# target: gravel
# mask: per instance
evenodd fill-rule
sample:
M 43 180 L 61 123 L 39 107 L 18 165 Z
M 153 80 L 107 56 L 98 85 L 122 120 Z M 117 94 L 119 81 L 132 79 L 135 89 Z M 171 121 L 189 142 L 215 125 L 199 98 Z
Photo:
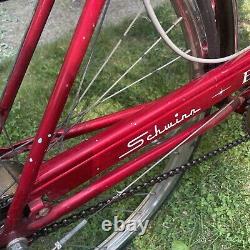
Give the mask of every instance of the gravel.
M 12 56 L 17 52 L 27 26 L 31 20 L 32 14 L 38 0 L 9 0 L 4 2 L 0 2 L 0 62 L 7 57 Z M 70 32 L 75 25 L 81 12 L 81 8 L 84 4 L 85 0 L 60 0 L 55 2 L 55 4 L 41 38 L 40 44 L 42 44 L 54 41 L 66 33 Z M 138 11 L 138 7 L 142 5 L 140 0 L 113 0 L 111 3 L 108 14 L 108 18 L 105 25 L 113 24 L 117 24 L 122 21 L 126 17 L 133 16 Z M 156 6 L 165 0 L 154 0 L 153 2 Z

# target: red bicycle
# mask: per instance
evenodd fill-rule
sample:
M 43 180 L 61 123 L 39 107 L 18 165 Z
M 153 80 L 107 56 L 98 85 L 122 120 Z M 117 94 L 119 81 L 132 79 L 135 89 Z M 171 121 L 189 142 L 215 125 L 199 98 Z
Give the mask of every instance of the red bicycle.
M 14 141 L 8 127 L 8 116 L 55 1 L 51 0 L 39 0 L 23 41 L 12 71 L 9 77 L 0 102 L 0 126 L 5 143 L 0 149 L 0 226 L 0 247 L 26 249 L 28 243 L 42 236 L 45 236 L 82 219 L 81 223 L 55 244 L 54 249 L 59 249 L 92 218 L 126 198 L 136 195 L 129 205 L 130 214 L 126 220 L 125 226 L 135 221 L 136 230 L 126 229 L 112 233 L 106 240 L 95 237 L 94 245 L 100 249 L 116 249 L 126 245 L 140 228 L 139 223 L 143 224 L 153 215 L 175 187 L 184 172 L 211 157 L 250 139 L 249 134 L 196 159 L 190 159 L 198 143 L 198 137 L 222 122 L 233 112 L 245 113 L 248 122 L 249 115 L 245 108 L 249 97 L 250 63 L 249 47 L 235 54 L 237 47 L 237 6 L 235 0 L 221 1 L 175 0 L 154 10 L 149 0 L 144 0 L 145 9 L 138 5 L 138 11 L 134 18 L 125 20 L 126 28 L 119 39 L 97 68 L 99 51 L 107 49 L 109 32 L 101 39 L 103 22 L 109 13 L 110 0 L 87 0 L 83 9 L 60 71 L 37 131 L 29 137 Z M 117 51 L 123 42 L 133 44 L 133 37 L 138 34 L 146 48 L 140 50 L 139 57 L 134 60 L 132 44 L 131 47 L 132 55 L 126 50 Z M 135 98 L 132 94 L 124 95 L 125 91 L 135 88 L 144 81 L 148 83 Z M 123 69 L 116 68 L 116 62 L 113 58 L 118 54 L 120 58 L 128 58 L 128 63 L 123 65 Z M 178 75 L 179 71 L 186 72 L 186 82 L 182 87 Z M 112 74 L 118 72 L 117 78 L 105 71 L 109 62 L 113 68 Z M 151 67 L 151 71 L 141 72 L 150 65 L 149 55 L 157 66 Z M 83 75 L 77 85 L 73 87 L 79 69 Z M 172 48 L 178 55 L 170 58 L 167 47 Z M 169 37 L 179 38 L 176 45 Z M 94 96 L 87 96 L 94 87 Z M 93 224 L 90 232 L 96 235 Z M 32 123 L 32 110 L 28 121 Z M 119 28 L 114 27 L 115 32 L 119 32 Z M 146 8 L 148 18 L 144 17 Z M 83 71 L 79 68 L 83 62 Z M 14 124 L 16 132 L 18 124 Z M 137 32 L 136 25 L 141 29 Z M 133 72 L 132 78 L 127 77 Z M 90 80 L 85 76 L 90 74 Z M 151 85 L 157 85 L 156 90 Z M 115 215 L 120 213 L 114 210 Z M 104 49 L 97 47 L 103 45 Z

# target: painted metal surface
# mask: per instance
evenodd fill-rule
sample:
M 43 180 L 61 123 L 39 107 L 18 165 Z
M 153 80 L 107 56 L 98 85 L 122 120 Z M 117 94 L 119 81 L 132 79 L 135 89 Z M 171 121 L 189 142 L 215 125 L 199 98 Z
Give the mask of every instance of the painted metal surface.
M 194 116 L 219 102 L 232 93 L 247 86 L 250 80 L 250 71 L 249 67 L 250 57 L 250 52 L 233 61 L 221 66 L 198 79 L 191 82 L 167 96 L 162 98 L 150 106 L 146 106 L 141 110 L 112 126 L 105 131 L 94 137 L 88 143 L 86 148 L 85 142 L 62 154 L 43 165 L 43 169 L 44 173 L 40 175 L 37 181 L 38 188 L 39 178 L 46 176 L 50 169 L 45 170 L 45 166 L 49 166 L 53 171 L 56 169 L 61 171 L 60 166 L 69 164 L 73 164 L 76 159 L 80 161 L 76 166 L 71 173 L 63 170 L 62 174 L 45 182 L 41 187 L 46 191 L 46 185 L 52 181 L 54 186 L 49 187 L 55 192 L 60 192 L 62 183 L 67 187 L 73 182 L 76 186 L 77 176 L 74 171 L 82 178 L 96 176 L 97 168 L 102 162 L 106 166 L 121 159 L 123 154 L 128 152 L 128 146 L 131 141 L 136 142 L 134 145 L 139 145 L 133 152 L 165 133 L 175 128 Z M 20 231 L 28 233 L 32 232 L 45 225 L 57 219 L 61 216 L 73 210 L 119 182 L 168 152 L 186 138 L 194 131 L 200 128 L 210 118 L 206 118 L 188 129 L 157 146 L 150 151 L 131 161 L 98 180 L 90 186 L 82 191 L 58 204 L 54 207 L 48 207 L 49 211 L 47 215 L 41 218 L 37 218 L 36 214 L 32 214 L 29 220 L 23 221 L 22 225 L 17 225 L 16 232 Z M 224 111 L 215 119 L 200 130 L 199 134 L 204 133 L 208 129 L 223 121 L 227 116 L 241 105 L 243 101 L 242 99 L 236 99 L 234 103 Z M 84 157 L 91 160 L 94 163 L 88 165 L 84 165 Z M 36 200 L 34 200 L 29 204 L 37 206 Z M 96 149 L 97 155 L 92 154 Z M 83 154 L 83 158 L 78 156 Z M 109 155 L 107 152 L 113 152 Z M 31 211 L 38 212 L 35 209 Z M 39 210 L 43 207 L 39 206 Z
M 73 138 L 101 129 L 106 128 L 112 125 L 134 113 L 138 111 L 143 109 L 146 105 L 150 105 L 152 102 L 140 105 L 127 109 L 110 114 L 91 120 L 74 124 L 73 126 L 67 129 L 59 129 L 55 131 L 53 135 L 51 135 L 52 139 L 51 138 L 51 143 L 53 143 L 60 138 L 60 140 L 67 140 Z M 12 157 L 17 154 L 22 154 L 22 153 L 30 150 L 35 137 L 30 137 L 14 143 L 8 147 L 0 147 L 0 155 L 1 159 L 8 159 Z M 13 153 L 13 149 L 15 149 L 14 151 Z
M 88 0 L 86 2 L 81 15 L 67 53 L 65 59 L 49 101 L 39 128 L 31 148 L 27 162 L 25 164 L 16 194 L 11 205 L 5 225 L 5 232 L 9 232 L 15 229 L 15 228 L 22 218 L 24 208 L 33 187 L 32 183 L 35 181 L 43 158 L 51 139 L 51 135 L 53 134 L 65 104 L 71 88 L 84 56 L 98 20 L 100 14 L 106 0 Z
M 244 98 L 235 98 L 232 102 L 232 104 L 223 110 L 223 112 L 219 114 L 217 113 L 204 119 L 191 127 L 163 143 L 155 147 L 151 150 L 137 158 L 112 171 L 99 179 L 75 195 L 53 207 L 47 216 L 31 223 L 26 229 L 33 231 L 46 225 L 59 218 L 65 214 L 70 212 L 112 187 L 143 168 L 149 164 L 163 156 L 168 152 L 174 148 L 183 141 L 186 140 L 187 142 L 191 140 L 195 137 L 204 134 L 208 129 L 212 128 L 217 125 L 235 110 L 239 106 L 244 102 Z M 195 136 L 191 136 L 194 134 L 195 133 Z M 194 132 L 198 131 L 197 133 Z
M 250 51 L 238 58 L 215 69 L 170 94 L 151 103 L 120 112 L 97 120 L 79 124 L 68 134 L 69 138 L 97 129 L 108 127 L 105 131 L 101 132 L 87 141 L 83 142 L 42 164 L 45 152 L 52 140 L 52 135 L 57 133 L 61 135 L 60 131 L 54 132 L 78 70 L 86 51 L 105 1 L 87 0 L 65 59 L 39 129 L 30 146 L 30 153 L 24 168 L 20 183 L 9 211 L 4 230 L 0 235 L 0 247 L 8 241 L 18 236 L 24 236 L 64 215 L 113 186 L 168 152 L 186 138 L 194 131 L 200 128 L 207 120 L 203 120 L 135 159 L 121 166 L 95 182 L 87 188 L 75 195 L 53 207 L 42 202 L 41 195 L 46 194 L 49 198 L 54 199 L 76 187 L 80 184 L 99 174 L 100 172 L 121 161 L 130 155 L 204 111 L 217 104 L 238 90 L 248 86 L 250 79 Z M 39 14 L 34 16 L 33 25 L 26 38 L 28 42 L 33 36 L 32 48 L 34 49 L 41 30 L 54 1 L 44 0 L 38 2 L 46 4 L 41 22 Z M 18 66 L 16 70 L 18 76 L 13 83 L 12 95 L 5 97 L 6 102 L 1 102 L 2 117 L 6 116 L 13 101 L 26 69 Z M 200 131 L 202 133 L 224 120 L 227 116 L 242 104 L 242 99 L 236 99 L 234 103 L 210 124 Z M 31 211 L 30 218 L 23 218 L 23 210 L 28 202 Z M 48 214 L 41 218 L 36 217 L 37 211 L 49 207 Z M 25 62 L 24 66 L 30 62 L 32 54 L 27 57 L 24 49 L 22 62 Z M 37 24 L 39 28 L 39 33 L 33 33 Z
M 44 193 L 52 199 L 54 199 L 101 172 L 109 167 L 122 160 L 127 156 L 131 154 L 179 126 L 191 118 L 208 109 L 236 91 L 245 85 L 243 83 L 245 77 L 243 73 L 249 71 L 250 56 L 249 52 L 233 62 L 228 63 L 208 73 L 202 77 L 191 82 L 167 96 L 160 99 L 149 106 L 145 106 L 142 110 L 135 113 L 86 141 L 56 156 L 42 165 L 31 197 L 34 198 Z

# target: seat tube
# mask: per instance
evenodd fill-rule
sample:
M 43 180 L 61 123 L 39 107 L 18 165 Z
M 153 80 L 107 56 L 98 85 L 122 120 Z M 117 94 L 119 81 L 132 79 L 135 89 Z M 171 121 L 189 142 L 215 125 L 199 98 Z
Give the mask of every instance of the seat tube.
M 27 203 L 29 195 L 31 191 L 38 174 L 39 169 L 58 122 L 67 100 L 69 93 L 86 52 L 100 15 L 105 3 L 105 0 L 86 0 L 85 4 L 69 47 L 55 85 L 51 95 L 38 130 L 31 148 L 31 150 L 24 166 L 21 178 L 12 203 L 10 207 L 5 225 L 5 229 L 7 232 L 14 231 L 16 227 L 20 222 L 23 215 L 23 210 Z

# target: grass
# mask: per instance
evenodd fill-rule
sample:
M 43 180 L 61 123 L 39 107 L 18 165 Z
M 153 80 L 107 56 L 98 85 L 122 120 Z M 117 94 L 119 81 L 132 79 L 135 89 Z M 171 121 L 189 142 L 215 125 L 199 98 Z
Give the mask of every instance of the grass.
M 250 249 L 250 215 L 249 211 L 250 203 L 250 156 L 250 142 L 243 145 L 209 161 L 186 173 L 179 186 L 170 199 L 157 214 L 151 223 L 145 235 L 141 237 L 136 237 L 128 248 L 133 249 L 198 249 Z M 9 120 L 7 128 L 13 140 L 19 139 L 34 133 L 38 124 L 40 116 L 44 108 L 54 81 L 59 70 L 69 37 L 65 37 L 53 43 L 42 47 L 37 52 L 25 78 L 24 85 L 17 98 Z M 126 106 L 156 98 L 187 80 L 187 68 L 185 63 L 181 62 L 178 66 L 173 65 L 167 70 L 150 78 L 139 85 L 132 88 L 126 93 L 111 100 L 91 114 L 91 118 Z M 145 20 L 141 19 L 138 23 L 139 28 L 131 30 L 121 49 L 111 61 L 111 66 L 107 68 L 99 78 L 92 94 L 78 107 L 78 111 L 87 105 L 99 95 L 97 94 L 107 88 L 135 59 L 137 55 L 143 52 L 145 44 L 150 45 L 158 36 Z M 228 141 L 236 138 L 242 134 L 241 125 L 241 116 L 234 114 L 231 118 L 205 135 L 196 154 L 199 155 Z M 126 78 L 119 86 L 124 86 L 137 79 L 137 75 L 150 71 L 173 57 L 172 53 L 166 50 L 165 46 L 162 44 L 140 64 Z M 94 75 L 95 69 L 112 46 L 114 42 L 118 40 L 121 33 L 129 21 L 126 20 L 118 26 L 106 28 L 100 39 L 100 43 L 105 46 L 102 50 L 98 50 L 89 73 L 86 82 Z M 92 239 L 94 243 L 101 235 L 95 233 L 100 227 L 101 221 L 115 213 L 121 218 L 126 215 L 112 208 L 105 211 L 102 216 L 91 221 L 84 233 L 80 233 L 67 249 L 77 249 L 80 243 Z M 242 23 L 240 33 L 241 46 L 249 45 L 250 32 L 248 23 L 250 10 L 249 5 L 249 0 L 240 2 Z M 7 78 L 10 67 L 12 61 L 7 61 L 0 66 L 0 79 L 3 83 Z M 52 235 L 51 240 L 56 241 L 68 228 Z M 44 249 L 44 240 L 34 245 L 34 249 Z M 167 8 L 161 11 L 162 16 L 172 16 Z M 171 19 L 164 20 L 164 25 L 169 26 Z M 125 204 L 120 204 L 117 208 L 124 209 Z M 174 32 L 173 37 L 177 39 L 178 33 Z M 71 98 L 66 106 L 69 107 L 72 102 Z M 130 201 L 130 205 L 137 201 Z M 76 88 L 71 91 L 76 93 Z M 98 230 L 100 234 L 106 235 Z
M 249 249 L 250 244 L 249 239 L 250 228 L 249 225 L 249 173 L 250 169 L 249 158 L 249 143 L 244 145 L 210 161 L 187 173 L 181 182 L 178 190 L 173 195 L 170 201 L 166 203 L 157 215 L 149 231 L 149 236 L 142 240 L 136 239 L 135 246 L 140 246 L 140 249 L 147 245 L 149 249 L 158 248 L 155 246 L 163 246 L 164 249 L 170 249 L 170 243 L 176 240 L 182 241 L 192 249 Z M 239 117 L 236 116 L 223 126 L 217 128 L 203 138 L 197 155 L 207 151 L 211 146 L 223 144 L 224 140 L 229 140 L 235 138 L 241 134 L 238 129 L 240 125 Z M 228 131 L 233 132 L 228 136 Z

